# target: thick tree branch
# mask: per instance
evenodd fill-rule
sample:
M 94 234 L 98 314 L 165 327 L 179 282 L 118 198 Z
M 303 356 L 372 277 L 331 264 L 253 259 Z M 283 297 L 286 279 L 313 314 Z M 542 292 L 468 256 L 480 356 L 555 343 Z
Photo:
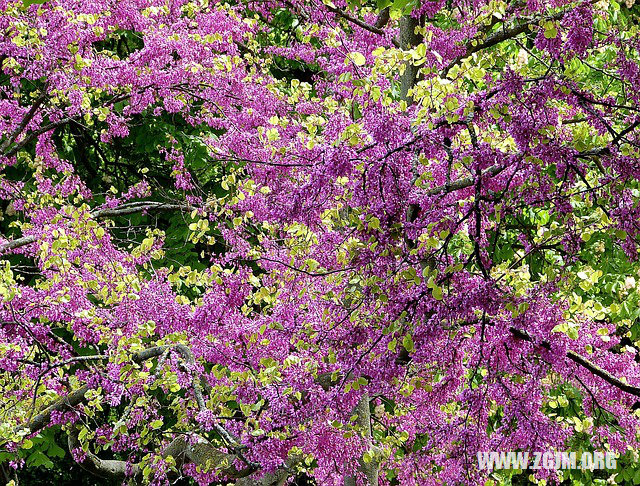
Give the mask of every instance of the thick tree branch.
M 375 26 L 380 29 L 381 29 L 386 26 L 390 19 L 390 9 L 391 8 L 387 7 L 380 11 L 380 12 L 376 20 Z
M 187 461 L 203 466 L 208 466 L 221 469 L 225 475 L 231 478 L 243 478 L 255 472 L 259 466 L 247 460 L 241 452 L 242 447 L 232 435 L 222 427 L 216 424 L 215 429 L 235 452 L 225 453 L 220 451 L 202 437 L 196 436 L 196 442 L 192 443 L 182 436 L 177 438 L 164 449 L 163 457 L 173 456 L 179 465 Z M 72 409 L 85 401 L 89 386 L 84 386 L 57 400 L 33 418 L 26 427 L 31 433 L 35 433 L 49 424 L 53 412 L 64 412 Z M 109 460 L 104 460 L 90 452 L 86 452 L 84 460 L 80 465 L 86 470 L 100 477 L 115 479 L 124 479 L 127 472 L 127 461 Z M 172 349 L 180 354 L 189 367 L 195 365 L 195 359 L 192 352 L 187 346 L 180 344 L 175 345 L 157 346 L 143 350 L 132 355 L 132 361 L 139 364 L 147 360 L 160 356 L 168 350 Z M 199 409 L 206 406 L 200 385 L 194 379 L 192 384 Z M 82 448 L 75 428 L 68 432 L 69 449 Z M 141 473 L 140 465 L 133 464 L 129 472 L 135 477 Z M 246 468 L 240 470 L 236 468 L 234 464 L 236 460 L 241 460 L 247 464 Z
M 86 393 L 87 393 L 89 389 L 86 385 L 61 398 L 46 408 L 32 419 L 27 426 L 31 433 L 35 433 L 50 423 L 52 412 L 64 412 L 72 409 L 84 401 Z
M 433 196 L 444 193 L 448 193 L 467 188 L 472 186 L 476 183 L 477 177 L 466 177 L 468 178 L 459 179 L 451 183 L 429 189 L 427 192 L 427 196 Z M 492 177 L 498 175 L 509 166 L 503 165 L 494 165 L 481 172 L 481 177 L 491 176 Z
M 136 213 L 143 211 L 161 211 L 184 210 L 190 210 L 194 208 L 188 205 L 174 204 L 155 202 L 141 202 L 137 203 L 125 204 L 115 208 L 108 208 L 97 210 L 90 213 L 92 217 L 98 219 L 103 218 L 123 216 Z M 34 243 L 37 240 L 35 236 L 30 235 L 8 241 L 0 245 L 0 254 Z
M 602 368 L 572 350 L 567 350 L 566 357 L 573 361 L 593 374 L 601 378 L 606 382 L 615 387 L 625 392 L 635 396 L 640 397 L 640 387 L 629 385 Z M 525 331 L 512 327 L 509 329 L 513 336 L 519 339 L 536 344 L 532 337 Z M 537 344 L 546 349 L 550 349 L 550 344 L 545 341 Z
M 89 451 L 83 453 L 84 459 L 78 463 L 82 468 L 94 475 L 106 479 L 112 479 L 123 480 L 127 474 L 127 465 L 126 461 L 116 460 L 103 460 L 91 452 Z M 82 445 L 78 437 L 78 430 L 74 428 L 67 433 L 69 451 L 76 450 L 82 450 Z M 135 477 L 139 475 L 141 470 L 135 465 L 131 470 L 131 475 Z
M 234 479 L 246 477 L 252 473 L 254 469 L 246 469 L 238 470 L 234 464 L 237 458 L 234 454 L 224 453 L 215 448 L 205 439 L 199 436 L 195 436 L 195 443 L 191 443 L 185 436 L 178 436 L 162 452 L 162 458 L 173 457 L 176 461 L 178 469 L 186 462 L 193 463 L 203 468 L 207 467 L 221 470 L 225 476 Z M 89 450 L 82 453 L 84 459 L 78 464 L 84 469 L 96 476 L 114 480 L 124 480 L 127 476 L 138 480 L 142 479 L 142 468 L 140 464 L 128 465 L 126 461 L 118 460 L 103 460 Z M 79 430 L 75 427 L 67 432 L 69 450 L 82 449 L 82 445 L 78 437 Z
M 17 143 L 9 150 L 3 155 L 9 158 L 12 157 L 29 143 L 40 135 L 55 129 L 56 128 L 65 125 L 73 120 L 72 118 L 64 118 L 58 121 L 50 123 L 34 131 L 29 133 L 24 139 Z
M 46 87 L 44 87 L 39 97 L 35 101 L 28 112 L 23 118 L 21 122 L 11 134 L 7 138 L 0 146 L 0 153 L 4 153 L 6 149 L 10 146 L 23 131 L 35 115 L 37 111 L 44 102 L 47 96 Z
M 344 10 L 336 7 L 328 6 L 325 7 L 331 12 L 358 26 L 363 29 L 379 35 L 384 36 L 385 32 L 382 27 L 388 22 L 389 16 L 388 8 L 381 11 L 374 25 L 369 24 L 352 15 Z M 392 43 L 398 47 L 397 41 L 393 40 Z
M 538 17 L 531 17 L 519 19 L 513 24 L 507 27 L 505 26 L 488 36 L 482 41 L 478 39 L 473 39 L 466 44 L 466 49 L 465 53 L 455 58 L 444 70 L 442 77 L 445 77 L 452 68 L 466 58 L 477 52 L 487 49 L 505 41 L 513 38 L 527 31 L 529 27 L 536 24 L 542 20 L 557 20 L 563 17 L 567 11 L 562 11 L 542 18 Z
M 301 462 L 303 457 L 296 455 L 286 460 L 285 464 L 272 473 L 267 473 L 259 479 L 254 478 L 253 476 L 249 476 L 239 479 L 235 484 L 235 486 L 284 486 L 289 478 L 293 475 L 295 466 Z
M 82 403 L 89 388 L 85 385 L 63 397 L 60 398 L 46 408 L 33 418 L 26 427 L 32 432 L 36 432 L 46 426 L 50 421 L 52 412 L 56 411 L 61 412 L 67 411 Z M 176 345 L 169 345 L 157 346 L 145 349 L 135 353 L 131 356 L 131 360 L 135 363 L 140 364 L 148 360 L 159 356 L 169 349 L 176 349 L 185 359 L 190 364 L 194 363 L 193 355 L 186 345 L 178 344 Z M 199 406 L 205 403 L 200 392 Z M 101 357 L 102 360 L 108 357 Z

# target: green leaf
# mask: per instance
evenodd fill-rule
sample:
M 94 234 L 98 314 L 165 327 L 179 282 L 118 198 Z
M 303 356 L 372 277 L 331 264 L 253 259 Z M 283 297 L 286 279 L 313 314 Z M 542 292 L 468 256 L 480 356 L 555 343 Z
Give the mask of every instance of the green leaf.
M 161 420 L 154 420 L 149 424 L 150 428 L 154 429 L 158 429 L 159 428 L 163 425 L 163 421 Z
M 43 466 L 48 469 L 52 468 L 54 465 L 52 461 L 41 451 L 36 451 L 28 456 L 26 460 L 27 465 L 31 467 L 38 467 Z
M 432 295 L 434 299 L 438 300 L 442 300 L 443 297 L 442 288 L 438 286 L 435 286 L 432 290 Z
M 404 336 L 403 341 L 403 345 L 406 350 L 410 353 L 415 351 L 415 349 L 411 334 L 408 334 Z
M 544 37 L 548 39 L 552 39 L 557 37 L 558 33 L 558 31 L 555 23 L 551 21 L 547 21 L 543 26 L 545 30 L 544 31 Z
M 56 443 L 53 442 L 48 445 L 47 454 L 50 457 L 54 457 L 61 458 L 65 456 L 65 450 L 58 446 Z
M 358 52 L 353 52 L 349 53 L 349 58 L 354 64 L 358 66 L 362 66 L 366 63 L 366 59 L 364 55 Z

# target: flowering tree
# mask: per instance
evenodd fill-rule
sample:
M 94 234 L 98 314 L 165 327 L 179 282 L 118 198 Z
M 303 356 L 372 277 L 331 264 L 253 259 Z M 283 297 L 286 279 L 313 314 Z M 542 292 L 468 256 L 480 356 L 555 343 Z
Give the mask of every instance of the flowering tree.
M 0 464 L 8 481 L 25 468 L 53 467 L 67 456 L 92 474 L 118 482 L 164 484 L 188 476 L 201 484 L 274 485 L 302 477 L 321 485 L 480 484 L 489 478 L 477 466 L 477 451 L 593 449 L 621 453 L 617 471 L 538 471 L 530 480 L 633 481 L 640 420 L 640 376 L 637 248 L 640 228 L 640 89 L 638 7 L 613 0 L 589 1 L 345 1 L 75 0 L 0 0 L 0 197 L 4 203 L 0 253 Z M 506 471 L 491 475 L 496 483 L 529 473 Z

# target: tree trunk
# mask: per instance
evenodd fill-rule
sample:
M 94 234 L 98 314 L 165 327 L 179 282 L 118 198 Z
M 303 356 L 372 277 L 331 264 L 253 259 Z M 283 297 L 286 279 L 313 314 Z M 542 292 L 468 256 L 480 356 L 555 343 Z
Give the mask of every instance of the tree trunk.
M 400 19 L 398 41 L 401 49 L 410 49 L 416 47 L 422 40 L 422 36 L 414 32 L 419 25 L 419 19 L 415 18 L 410 15 L 405 15 Z M 414 101 L 408 94 L 410 89 L 414 87 L 418 75 L 419 67 L 414 65 L 411 59 L 405 65 L 405 70 L 400 78 L 400 98 L 410 104 Z
M 356 423 L 361 432 L 369 451 L 371 451 L 373 445 L 372 440 L 371 419 L 370 414 L 369 397 L 368 393 L 364 393 L 354 411 L 357 416 Z M 376 458 L 367 463 L 361 458 L 359 458 L 360 465 L 359 469 L 366 477 L 368 486 L 378 486 L 379 482 L 378 477 L 378 462 Z M 357 482 L 354 476 L 345 478 L 344 486 L 356 486 Z

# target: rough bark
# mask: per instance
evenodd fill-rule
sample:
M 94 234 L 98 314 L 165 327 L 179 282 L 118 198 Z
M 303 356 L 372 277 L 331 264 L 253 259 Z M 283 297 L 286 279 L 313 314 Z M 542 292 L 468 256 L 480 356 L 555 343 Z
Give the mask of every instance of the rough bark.
M 294 474 L 293 468 L 302 460 L 302 456 L 294 456 L 289 458 L 283 466 L 272 473 L 267 473 L 258 479 L 254 477 L 254 475 L 239 479 L 235 484 L 235 486 L 284 486 L 290 476 Z
M 416 31 L 416 27 L 419 27 L 419 20 L 409 15 L 401 17 L 399 28 L 398 43 L 401 49 L 410 49 L 415 47 L 421 42 L 422 38 Z M 409 92 L 415 85 L 418 75 L 419 67 L 414 65 L 412 61 L 410 60 L 405 63 L 405 69 L 403 73 L 400 77 L 400 98 L 410 104 L 414 101 L 409 95 Z
M 225 475 L 231 478 L 240 478 L 250 475 L 254 470 L 246 469 L 238 470 L 233 463 L 238 459 L 234 454 L 225 453 L 217 449 L 202 437 L 196 436 L 196 443 L 190 443 L 183 435 L 173 440 L 163 451 L 162 456 L 166 458 L 172 456 L 175 460 L 179 469 L 186 461 L 204 467 L 208 467 L 222 470 Z M 88 450 L 79 464 L 85 470 L 96 476 L 113 480 L 123 480 L 128 477 L 138 481 L 142 478 L 143 470 L 140 464 L 134 464 L 128 467 L 126 461 L 118 460 L 104 460 Z M 67 433 L 69 450 L 82 449 L 81 443 L 78 437 L 78 429 L 73 429 Z
M 364 393 L 354 411 L 357 416 L 356 423 L 361 432 L 369 451 L 372 451 L 373 447 L 369 398 L 368 394 Z M 374 459 L 366 463 L 361 457 L 359 470 L 366 478 L 368 486 L 378 486 L 379 482 L 378 462 Z M 357 486 L 356 477 L 352 476 L 345 479 L 345 486 Z

